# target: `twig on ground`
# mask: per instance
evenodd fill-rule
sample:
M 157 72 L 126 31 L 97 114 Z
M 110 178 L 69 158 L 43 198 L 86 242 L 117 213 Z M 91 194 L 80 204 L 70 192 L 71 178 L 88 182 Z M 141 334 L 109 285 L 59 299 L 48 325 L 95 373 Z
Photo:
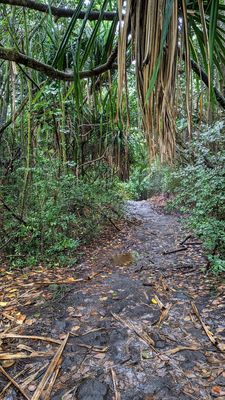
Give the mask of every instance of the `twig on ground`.
M 169 251 L 165 251 L 161 254 L 166 255 L 176 253 L 181 251 L 185 251 L 189 248 L 185 247 L 183 247 L 181 248 L 176 249 Z
M 186 350 L 196 351 L 200 350 L 200 347 L 198 346 L 192 345 L 194 346 L 179 346 L 169 350 L 165 351 L 165 354 L 168 355 L 176 354 L 178 352 Z
M 4 387 L 0 393 L 0 399 L 3 399 L 3 396 L 8 389 L 9 389 L 12 384 L 12 381 L 8 381 L 10 382 Z M 14 379 L 18 378 L 22 375 L 26 373 L 27 373 L 27 371 L 30 367 L 27 365 L 24 370 L 20 371 L 14 378 Z M 31 369 L 34 370 L 34 368 Z M 23 388 L 23 385 L 22 386 Z
M 189 239 L 193 237 L 191 234 L 186 237 L 185 238 L 184 240 L 183 240 L 179 243 L 181 246 Z
M 60 362 L 61 356 L 67 343 L 68 339 L 70 334 L 68 333 L 65 338 L 64 340 L 58 349 L 55 355 L 49 365 L 45 373 L 36 390 L 34 394 L 33 395 L 31 400 L 38 400 L 40 399 L 45 388 L 55 369 L 57 369 Z
M 34 381 L 37 376 L 39 378 L 42 374 L 43 376 L 43 373 L 48 364 L 49 363 L 47 363 L 43 365 L 39 370 L 35 371 L 36 368 L 34 367 L 31 372 L 34 370 L 35 372 L 30 375 L 25 379 L 21 385 L 21 386 L 24 390 L 30 383 Z
M 115 396 L 114 397 L 115 400 L 120 400 L 121 398 L 117 388 L 117 381 L 115 372 L 111 366 L 111 370 L 110 368 L 112 377 L 114 392 Z
M 9 338 L 20 339 L 24 339 L 37 340 L 44 341 L 61 345 L 63 341 L 47 337 L 37 336 L 22 335 L 18 335 L 13 333 L 3 333 L 1 334 L 0 335 L 0 339 Z
M 139 337 L 147 344 L 156 352 L 158 352 L 157 351 L 154 346 L 155 346 L 155 342 L 154 341 L 147 332 L 143 331 L 143 329 L 137 329 L 130 321 L 122 319 L 119 315 L 112 313 L 111 313 L 114 318 L 121 323 L 129 328 L 129 329 L 134 331 L 138 337 Z
M 30 354 L 22 353 L 24 352 L 12 353 L 0 353 L 0 360 L 9 360 L 24 359 L 44 357 L 48 357 L 53 355 L 54 353 L 53 351 L 49 351 L 47 352 L 34 352 Z
M 61 358 L 59 361 L 59 363 L 52 375 L 47 389 L 43 397 L 43 400 L 50 400 L 50 396 L 55 382 L 57 378 L 59 372 L 61 368 L 62 360 Z
M 225 352 L 225 343 L 219 343 L 217 338 L 214 335 L 208 328 L 203 321 L 199 312 L 194 302 L 191 302 L 191 305 L 194 312 L 198 319 L 201 324 L 204 331 L 210 341 L 216 348 L 222 352 Z
M 108 347 L 103 347 L 93 346 L 85 344 L 81 344 L 83 343 L 77 345 L 80 347 L 87 348 L 88 350 L 96 352 L 100 352 L 105 353 L 108 349 Z
M 30 399 L 26 394 L 19 384 L 6 372 L 2 366 L 0 366 L 0 372 L 10 381 L 12 385 L 14 385 L 17 390 L 28 400 L 30 400 Z
M 190 246 L 201 245 L 204 243 L 200 242 L 189 242 L 184 245 L 186 246 Z
M 88 331 L 83 333 L 84 334 L 76 334 L 72 332 L 70 332 L 70 335 L 73 336 L 77 337 L 84 336 L 97 331 L 105 330 L 105 328 L 95 328 L 93 329 Z

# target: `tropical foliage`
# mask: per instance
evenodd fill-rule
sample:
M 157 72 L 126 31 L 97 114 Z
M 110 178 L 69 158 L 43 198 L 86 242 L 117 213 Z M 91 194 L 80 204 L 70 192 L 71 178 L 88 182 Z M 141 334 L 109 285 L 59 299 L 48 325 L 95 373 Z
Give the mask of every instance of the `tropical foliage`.
M 168 162 L 176 167 L 192 168 L 188 154 L 193 151 L 192 132 L 221 118 L 225 107 L 224 88 L 225 72 L 224 68 L 225 6 L 223 1 L 213 0 L 163 0 L 159 1 L 117 0 L 88 0 L 66 1 L 65 5 L 22 0 L 0 0 L 0 60 L 1 64 L 0 85 L 0 200 L 2 214 L 0 218 L 2 248 L 7 254 L 21 261 L 29 255 L 35 264 L 40 258 L 55 259 L 56 254 L 74 257 L 80 241 L 89 239 L 98 229 L 98 225 L 112 216 L 109 204 L 118 212 L 121 197 L 142 198 L 159 191 L 164 177 L 164 172 L 159 174 L 160 163 Z M 211 147 L 212 157 L 217 157 L 217 145 Z M 213 167 L 213 174 L 223 179 L 217 169 Z M 198 173 L 206 176 L 210 179 L 207 169 Z M 163 167 L 168 178 L 169 167 Z M 148 156 L 153 164 L 149 167 Z

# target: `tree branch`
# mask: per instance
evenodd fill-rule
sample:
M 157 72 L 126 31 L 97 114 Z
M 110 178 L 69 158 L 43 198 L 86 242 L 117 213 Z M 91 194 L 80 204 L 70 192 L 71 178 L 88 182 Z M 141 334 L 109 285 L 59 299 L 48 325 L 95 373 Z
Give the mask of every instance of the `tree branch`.
M 190 61 L 192 70 L 196 73 L 205 84 L 208 88 L 209 86 L 209 81 L 208 76 L 198 65 L 195 61 L 191 59 Z M 215 96 L 218 102 L 223 109 L 225 109 L 225 98 L 219 90 L 215 87 L 213 88 L 215 95 Z
M 40 72 L 53 79 L 54 80 L 73 81 L 75 78 L 74 74 L 69 72 L 60 71 L 49 65 L 41 62 L 15 50 L 11 48 L 5 48 L 0 46 L 0 58 L 10 61 L 14 61 L 15 63 L 24 65 L 30 68 Z M 105 63 L 91 70 L 81 71 L 79 75 L 81 79 L 86 78 L 97 76 L 103 73 L 112 68 L 113 63 L 117 56 L 117 45 L 111 54 L 108 59 Z
M 45 13 L 49 13 L 49 7 L 47 4 L 39 3 L 33 0 L 0 0 L 0 4 L 5 4 L 13 6 L 18 6 L 27 8 Z M 60 7 L 50 6 L 51 13 L 55 16 L 61 18 L 59 17 L 64 17 L 68 18 L 73 16 L 75 10 L 70 8 L 64 7 Z M 104 12 L 103 15 L 103 20 L 113 21 L 116 16 L 117 16 L 117 12 Z M 100 13 L 101 12 L 95 11 L 91 11 L 89 14 L 88 19 L 91 20 L 98 20 Z M 85 15 L 85 11 L 81 11 L 78 17 L 80 19 L 84 19 Z
M 208 76 L 200 66 L 192 59 L 190 59 L 190 62 L 192 70 L 196 73 L 206 86 L 209 87 L 209 81 Z M 213 88 L 215 95 L 216 98 L 218 102 L 223 109 L 225 109 L 225 98 L 219 90 L 215 87 L 213 87 Z M 185 53 L 182 53 L 182 57 L 183 61 L 185 61 Z M 178 55 L 180 55 L 181 54 L 181 50 L 179 46 L 178 48 Z

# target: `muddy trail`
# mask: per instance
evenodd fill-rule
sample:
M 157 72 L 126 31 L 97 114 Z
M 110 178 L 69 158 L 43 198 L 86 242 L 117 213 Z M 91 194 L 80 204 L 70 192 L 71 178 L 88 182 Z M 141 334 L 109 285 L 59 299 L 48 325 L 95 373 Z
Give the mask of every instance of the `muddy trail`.
M 10 320 L 10 310 L 6 310 L 1 327 L 1 348 L 0 359 L 2 363 L 0 381 L 0 398 L 7 400 L 21 399 L 84 400 L 152 400 L 225 399 L 225 287 L 224 278 L 204 273 L 206 263 L 198 240 L 183 229 L 178 217 L 158 212 L 149 201 L 127 203 L 127 214 L 134 222 L 126 226 L 103 246 L 97 248 L 79 265 L 64 273 L 64 280 L 70 274 L 66 285 L 52 283 L 41 288 L 43 298 L 36 297 L 29 303 L 33 288 L 28 286 L 20 294 L 19 313 L 26 316 L 23 323 L 17 324 Z M 47 340 L 38 340 L 37 336 L 43 337 Z M 15 353 L 20 355 L 13 359 Z

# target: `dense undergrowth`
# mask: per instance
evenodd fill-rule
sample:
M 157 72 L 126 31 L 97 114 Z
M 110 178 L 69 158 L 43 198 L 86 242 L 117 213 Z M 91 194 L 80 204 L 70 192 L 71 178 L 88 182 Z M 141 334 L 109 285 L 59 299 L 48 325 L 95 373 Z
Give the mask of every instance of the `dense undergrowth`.
M 26 206 L 22 220 L 19 216 L 20 209 L 17 202 L 21 203 L 21 185 L 23 184 L 24 168 L 16 168 L 11 175 L 11 180 L 5 188 L 4 202 L 10 210 L 3 209 L 1 221 L 3 234 L 5 239 L 4 248 L 6 258 L 11 267 L 33 266 L 42 263 L 49 266 L 55 266 L 72 265 L 76 263 L 80 245 L 89 242 L 98 235 L 106 224 L 118 218 L 122 209 L 122 198 L 117 192 L 115 180 L 98 178 L 97 171 L 93 171 L 90 177 L 77 180 L 76 176 L 70 171 L 59 174 L 59 163 L 55 160 L 51 161 L 42 155 L 39 157 L 38 164 L 29 171 L 32 177 L 26 197 Z
M 202 240 L 205 251 L 209 264 L 215 272 L 220 272 L 225 271 L 225 167 L 225 122 L 222 120 L 212 125 L 209 129 L 205 126 L 195 131 L 191 142 L 187 149 L 183 146 L 179 150 L 180 160 L 172 167 L 160 165 L 157 161 L 148 168 L 143 160 L 142 156 L 136 160 L 135 168 L 128 183 L 123 184 L 126 191 L 126 195 L 138 199 L 147 198 L 160 193 L 172 194 L 172 200 L 169 201 L 167 207 L 170 210 L 175 209 L 185 216 L 183 220 L 186 226 Z
M 191 153 L 191 163 L 179 168 L 171 177 L 174 187 L 175 199 L 171 205 L 176 207 L 180 207 L 181 211 L 189 214 L 186 223 L 202 240 L 209 262 L 215 272 L 225 271 L 225 168 L 225 145 L 224 122 L 222 121 L 217 123 L 210 129 L 198 132 L 194 136 L 193 141 L 189 150 L 189 154 Z M 186 155 L 188 158 L 188 153 L 186 150 Z
M 11 267 L 33 266 L 42 263 L 49 266 L 66 265 L 72 265 L 76 263 L 80 245 L 89 242 L 99 234 L 110 221 L 114 221 L 122 215 L 123 205 L 124 200 L 131 199 L 139 200 L 149 198 L 154 195 L 164 193 L 168 194 L 172 198 L 167 205 L 168 210 L 175 209 L 184 215 L 183 221 L 188 228 L 202 240 L 209 265 L 215 272 L 225 271 L 225 231 L 224 227 L 225 209 L 225 141 L 224 130 L 225 122 L 221 120 L 209 128 L 204 127 L 193 134 L 193 138 L 187 150 L 183 147 L 179 152 L 180 158 L 174 166 L 162 165 L 157 160 L 149 166 L 147 159 L 147 151 L 145 141 L 142 134 L 135 129 L 130 133 L 129 144 L 130 180 L 123 182 L 117 176 L 113 175 L 103 162 L 96 167 L 89 170 L 88 174 L 78 178 L 69 166 L 62 174 L 60 162 L 56 159 L 48 157 L 41 152 L 36 157 L 37 162 L 29 170 L 28 184 L 30 190 L 23 190 L 25 168 L 15 164 L 7 184 L 1 187 L 5 203 L 1 206 L 1 235 L 5 257 Z M 21 206 L 24 202 L 26 206 L 21 219 Z M 6 203 L 8 208 L 4 207 Z

